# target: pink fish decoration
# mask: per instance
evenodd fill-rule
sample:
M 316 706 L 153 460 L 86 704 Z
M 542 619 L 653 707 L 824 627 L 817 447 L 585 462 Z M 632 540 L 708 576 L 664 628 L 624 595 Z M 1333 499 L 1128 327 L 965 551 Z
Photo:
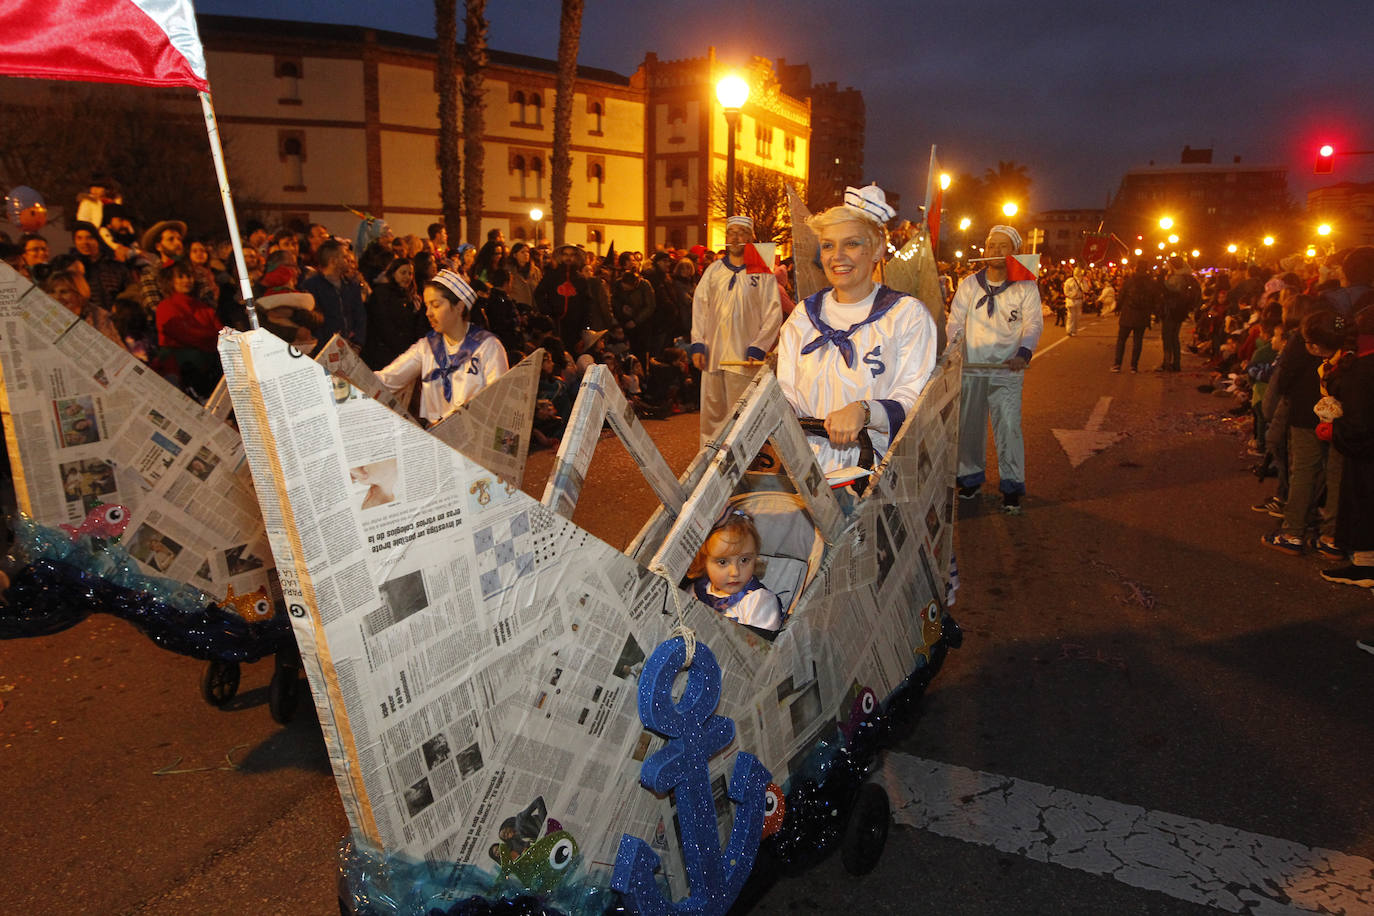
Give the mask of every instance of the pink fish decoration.
M 73 541 L 85 536 L 113 539 L 120 537 L 124 532 L 129 522 L 130 513 L 127 507 L 117 504 L 103 504 L 92 509 L 78 528 L 64 524 L 58 526 L 68 533 Z

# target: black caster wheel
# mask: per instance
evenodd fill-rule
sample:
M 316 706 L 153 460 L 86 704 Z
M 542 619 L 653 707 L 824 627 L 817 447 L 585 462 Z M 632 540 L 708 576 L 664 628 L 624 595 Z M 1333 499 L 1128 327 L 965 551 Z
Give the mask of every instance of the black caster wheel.
M 284 663 L 279 656 L 276 661 L 274 672 L 269 685 L 269 711 L 274 721 L 284 725 L 290 722 L 293 717 L 299 698 L 300 688 L 299 669 L 296 665 Z
M 207 704 L 220 708 L 233 699 L 237 693 L 240 681 L 240 665 L 236 662 L 211 661 L 208 664 L 201 680 L 201 693 Z
M 842 865 L 850 875 L 859 876 L 866 875 L 875 868 L 884 848 L 889 829 L 890 815 L 889 801 L 886 792 L 881 786 L 871 782 L 863 784 L 858 793 L 841 841 L 840 848 Z

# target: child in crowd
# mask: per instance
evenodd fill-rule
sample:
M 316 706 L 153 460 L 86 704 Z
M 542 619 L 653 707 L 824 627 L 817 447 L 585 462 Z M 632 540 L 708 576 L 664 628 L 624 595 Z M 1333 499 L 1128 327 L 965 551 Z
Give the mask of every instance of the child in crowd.
M 763 570 L 758 558 L 760 540 L 754 521 L 740 510 L 729 510 L 709 533 L 688 570 L 696 598 L 732 620 L 750 627 L 771 640 L 782 624 L 781 602 L 757 577 Z

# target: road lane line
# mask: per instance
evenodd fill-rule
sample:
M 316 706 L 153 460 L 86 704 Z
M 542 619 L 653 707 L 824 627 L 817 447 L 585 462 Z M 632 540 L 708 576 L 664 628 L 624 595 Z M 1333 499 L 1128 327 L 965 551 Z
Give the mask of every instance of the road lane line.
M 1374 861 L 1329 850 L 1039 784 L 898 753 L 888 753 L 879 778 L 891 797 L 895 822 L 1045 862 L 1113 878 L 1125 884 L 1231 912 L 1253 914 L 1374 913 Z
M 1067 334 L 1058 340 L 1048 345 L 1033 352 L 1033 358 L 1042 357 L 1056 347 L 1072 339 Z M 1099 318 L 1091 323 L 1094 324 L 1100 323 L 1106 319 Z

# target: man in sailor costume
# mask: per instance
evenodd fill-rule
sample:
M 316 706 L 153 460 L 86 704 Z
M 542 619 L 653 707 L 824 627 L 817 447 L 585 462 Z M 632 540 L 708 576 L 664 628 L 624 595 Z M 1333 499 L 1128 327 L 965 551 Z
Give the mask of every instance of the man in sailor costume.
M 700 442 L 704 445 L 720 433 L 738 399 L 753 377 L 737 368 L 722 367 L 722 363 L 750 359 L 762 360 L 775 341 L 782 321 L 781 303 L 777 281 L 772 273 L 747 273 L 744 254 L 746 245 L 754 240 L 753 222 L 748 216 L 729 216 L 726 229 L 727 257 L 712 262 L 703 273 L 693 296 L 690 354 L 694 365 L 701 371 Z
M 1025 489 L 1024 448 L 1021 426 L 1021 404 L 1024 373 L 1044 327 L 1039 289 L 1035 280 L 1007 281 L 1006 257 L 1020 251 L 1021 237 L 1013 227 L 998 224 L 989 231 L 984 252 L 988 267 L 961 280 L 952 302 L 946 328 L 949 340 L 962 331 L 965 336 L 965 365 L 962 378 L 957 482 L 960 498 L 974 499 L 984 481 L 988 419 L 991 415 L 1004 511 L 1018 514 Z
M 469 322 L 469 311 L 476 298 L 474 290 L 461 275 L 453 271 L 443 269 L 425 286 L 423 295 L 427 317 L 434 330 L 413 344 L 391 363 L 376 374 L 392 392 L 399 392 L 418 377 L 422 381 L 420 415 L 432 425 L 461 406 L 509 369 L 505 349 L 495 335 Z
M 874 273 L 885 252 L 884 224 L 896 214 L 877 185 L 846 189 L 843 206 L 832 207 L 808 220 L 818 236 L 821 265 L 831 286 L 812 295 L 791 313 L 780 335 L 777 380 L 798 416 L 823 419 L 829 438 L 809 437 L 821 468 L 827 472 L 859 463 L 859 432 L 867 427 L 875 450 L 875 463 L 879 461 L 933 372 L 937 354 L 937 329 L 928 310 L 918 299 L 874 282 Z

